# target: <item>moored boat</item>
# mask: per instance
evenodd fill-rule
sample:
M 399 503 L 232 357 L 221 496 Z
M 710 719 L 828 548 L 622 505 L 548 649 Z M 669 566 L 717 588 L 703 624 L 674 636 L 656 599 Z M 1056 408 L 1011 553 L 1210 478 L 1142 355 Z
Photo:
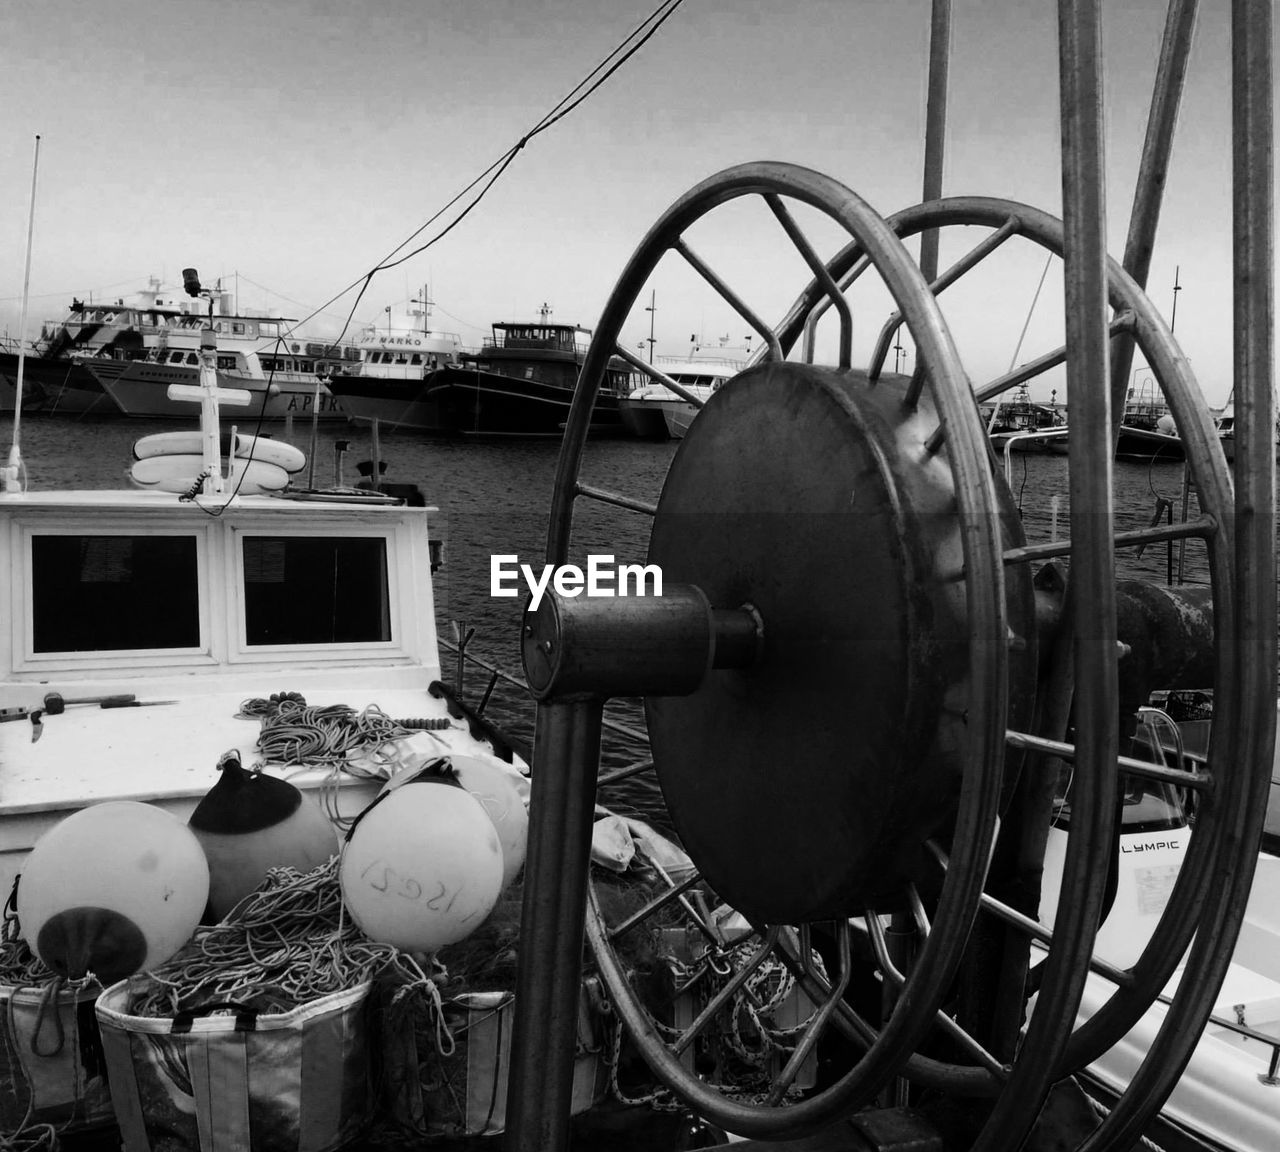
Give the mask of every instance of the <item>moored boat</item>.
M 462 352 L 458 364 L 440 367 L 424 381 L 423 399 L 438 411 L 441 430 L 454 435 L 508 437 L 549 437 L 561 435 L 592 330 L 580 326 L 550 322 L 550 309 L 544 304 L 537 322 L 495 322 L 481 350 Z M 629 390 L 631 368 L 618 357 L 608 366 L 608 379 L 591 414 L 590 431 L 596 435 L 624 435 L 620 402 Z
M 427 383 L 440 368 L 457 364 L 462 345 L 458 334 L 435 331 L 430 327 L 431 303 L 425 287 L 420 297 L 410 301 L 403 311 L 389 310 L 386 324 L 367 326 L 357 339 L 361 359 L 357 363 L 345 365 L 330 377 L 328 387 L 350 419 L 358 423 L 377 421 L 387 429 L 407 429 L 431 432 L 448 431 L 441 417 L 438 399 L 428 395 Z
M 24 623 L 0 648 L 0 799 L 0 884 L 6 893 L 38 838 L 71 813 L 109 800 L 145 800 L 185 820 L 215 781 L 218 759 L 232 749 L 246 766 L 265 761 L 256 726 L 242 718 L 244 702 L 290 691 L 314 706 L 377 711 L 400 737 L 425 730 L 440 754 L 466 754 L 509 763 L 512 756 L 463 720 L 454 720 L 439 689 L 440 657 L 431 594 L 435 552 L 429 528 L 434 509 L 370 488 L 317 491 L 296 488 L 302 453 L 286 443 L 243 435 L 224 445 L 217 429 L 219 405 L 247 401 L 216 386 L 212 350 L 205 350 L 200 393 L 177 401 L 202 404 L 201 430 L 145 437 L 135 445 L 134 471 L 162 468 L 174 483 L 136 481 L 133 491 L 25 491 L 16 483 L 0 495 L 7 615 Z M 372 746 L 364 770 L 351 774 L 305 759 L 270 766 L 340 817 L 352 817 L 371 800 L 388 772 Z M 254 466 L 281 476 L 274 482 L 238 487 Z
M 645 439 L 682 439 L 697 412 L 695 404 L 655 378 L 633 389 L 620 403 L 622 423 L 632 434 Z M 749 349 L 742 349 L 740 356 L 723 344 L 717 347 L 703 347 L 695 344 L 687 357 L 658 357 L 653 364 L 666 377 L 703 402 L 748 364 Z
M 27 357 L 24 372 L 24 407 L 48 412 L 105 414 L 115 412 L 134 417 L 190 418 L 189 407 L 170 401 L 166 393 L 171 384 L 195 385 L 199 372 L 199 344 L 204 308 L 180 290 L 167 288 L 153 276 L 147 287 L 131 297 L 96 303 L 73 299 L 65 318 L 45 324 L 34 354 Z M 213 290 L 214 324 L 218 345 L 216 371 L 223 386 L 244 388 L 260 395 L 253 415 L 273 420 L 294 416 L 345 418 L 323 382 L 330 372 L 359 355 L 353 347 L 298 336 L 289 318 L 237 310 L 232 293 L 218 286 Z M 12 408 L 17 355 L 0 352 L 0 403 Z
M 1032 400 L 1024 383 L 1009 400 L 996 400 L 982 409 L 989 439 L 993 447 L 999 450 L 1010 444 L 1013 450 L 1033 452 L 1049 451 L 1051 442 L 1058 440 L 1063 443 L 1061 432 L 1066 426 L 1064 415 L 1056 405 L 1044 404 Z M 1039 437 L 1033 433 L 1054 432 L 1052 437 Z

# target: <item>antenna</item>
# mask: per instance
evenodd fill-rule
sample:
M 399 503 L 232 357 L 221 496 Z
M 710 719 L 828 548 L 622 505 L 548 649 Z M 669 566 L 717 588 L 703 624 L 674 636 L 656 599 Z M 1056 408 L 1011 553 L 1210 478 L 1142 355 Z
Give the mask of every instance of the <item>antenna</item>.
M 201 428 L 203 439 L 203 469 L 191 491 L 192 496 L 201 494 L 212 497 L 223 497 L 225 492 L 221 458 L 219 403 L 247 407 L 253 398 L 248 390 L 217 387 L 216 356 L 216 336 L 213 324 L 214 293 L 220 292 L 220 280 L 213 290 L 202 289 L 196 268 L 185 268 L 182 272 L 184 289 L 189 296 L 206 298 L 209 304 L 208 315 L 201 331 L 199 381 L 198 385 L 170 384 L 167 390 L 168 399 L 179 401 L 195 401 L 201 403 Z M 234 457 L 234 439 L 229 453 Z
M 655 342 L 654 331 L 654 324 L 656 312 L 656 289 L 651 291 L 651 304 L 644 309 L 650 314 L 650 331 L 648 339 L 649 351 L 649 361 L 651 365 L 654 361 L 654 346 Z
M 22 485 L 19 478 L 23 470 L 20 447 L 20 429 L 25 359 L 25 334 L 27 318 L 30 274 L 40 136 L 36 134 L 35 138 L 23 289 L 18 338 L 18 363 L 15 387 L 12 442 L 7 466 L 3 470 L 5 492 L 22 492 Z

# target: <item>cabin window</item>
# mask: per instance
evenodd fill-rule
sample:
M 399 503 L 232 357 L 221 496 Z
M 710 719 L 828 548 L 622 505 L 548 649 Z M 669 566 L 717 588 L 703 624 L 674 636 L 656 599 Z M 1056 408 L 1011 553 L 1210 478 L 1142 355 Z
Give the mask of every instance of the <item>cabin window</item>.
M 239 334 L 243 335 L 245 332 L 245 327 L 244 323 L 238 322 L 233 322 L 231 326 L 233 334 Z
M 245 536 L 243 543 L 243 560 L 246 644 L 250 646 L 389 642 L 391 638 L 386 541 L 381 537 Z
M 236 366 L 236 359 L 234 355 L 219 355 L 217 358 L 217 368 L 221 370 L 233 370 Z
M 423 363 L 421 354 L 417 353 L 413 353 L 410 358 L 410 363 L 413 365 L 420 365 Z
M 193 352 L 189 352 L 186 357 L 186 363 L 189 365 L 195 366 L 199 364 L 198 355 Z
M 299 371 L 309 373 L 314 371 L 314 362 L 309 360 L 303 360 L 299 362 Z
M 170 353 L 169 359 L 171 363 L 181 363 L 183 358 L 183 353 L 180 351 L 175 351 Z
M 32 605 L 33 647 L 36 653 L 192 648 L 199 646 L 199 613 L 197 543 L 194 536 L 156 535 L 57 534 L 32 536 Z

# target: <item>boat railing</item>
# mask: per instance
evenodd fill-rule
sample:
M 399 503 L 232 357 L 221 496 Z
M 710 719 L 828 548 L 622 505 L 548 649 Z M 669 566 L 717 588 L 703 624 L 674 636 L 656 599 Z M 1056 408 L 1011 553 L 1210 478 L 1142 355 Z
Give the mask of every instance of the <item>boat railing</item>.
M 1004 468 L 1005 479 L 1007 483 L 1012 483 L 1012 463 L 1011 456 L 1015 442 L 1034 441 L 1038 440 L 1044 441 L 1066 437 L 1069 431 L 1067 426 L 1063 425 L 1052 428 L 1012 433 L 1005 436 L 1003 444 Z
M 1259 1082 L 1269 1086 L 1280 1086 L 1280 1039 L 1252 1028 L 1238 1021 L 1232 1021 L 1212 1013 L 1209 1017 L 1210 1024 L 1228 1031 L 1240 1037 L 1256 1041 L 1271 1048 L 1267 1072 L 1258 1074 Z M 1167 1007 L 1172 1006 L 1173 997 L 1163 993 L 1158 996 L 1157 1001 Z M 1238 1005 L 1237 1010 L 1243 1014 L 1245 1005 Z

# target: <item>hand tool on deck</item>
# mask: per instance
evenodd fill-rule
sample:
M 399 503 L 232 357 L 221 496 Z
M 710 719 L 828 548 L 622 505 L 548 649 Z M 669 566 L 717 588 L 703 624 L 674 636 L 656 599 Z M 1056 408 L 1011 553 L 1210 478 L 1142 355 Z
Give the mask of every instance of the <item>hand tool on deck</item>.
M 44 710 L 50 715 L 57 715 L 62 713 L 68 705 L 97 704 L 103 707 L 115 707 L 122 706 L 126 703 L 136 701 L 136 694 L 123 694 L 67 699 L 55 691 L 44 695 Z

